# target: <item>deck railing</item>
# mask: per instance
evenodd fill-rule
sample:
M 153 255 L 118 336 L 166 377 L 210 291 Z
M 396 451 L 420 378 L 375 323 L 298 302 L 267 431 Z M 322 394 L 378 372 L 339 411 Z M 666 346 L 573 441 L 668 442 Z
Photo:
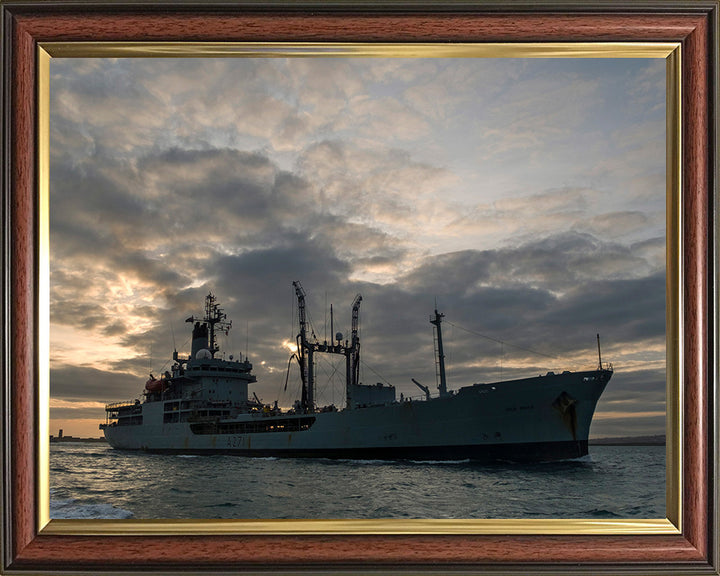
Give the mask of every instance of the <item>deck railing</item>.
M 123 407 L 129 406 L 133 406 L 139 403 L 138 401 L 134 400 L 127 401 L 122 401 L 106 404 L 105 411 L 116 410 Z

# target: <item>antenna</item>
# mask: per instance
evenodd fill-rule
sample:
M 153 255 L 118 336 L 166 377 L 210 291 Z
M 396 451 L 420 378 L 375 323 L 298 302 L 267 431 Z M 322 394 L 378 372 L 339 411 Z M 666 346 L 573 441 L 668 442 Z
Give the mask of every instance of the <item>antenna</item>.
M 184 321 L 189 322 L 196 322 L 206 327 L 209 331 L 209 350 L 213 358 L 215 354 L 219 349 L 216 343 L 215 326 L 217 324 L 220 331 L 224 332 L 227 336 L 233 322 L 227 320 L 227 316 L 217 303 L 214 295 L 210 293 L 206 296 L 205 309 L 205 317 L 201 319 L 191 316 Z M 195 345 L 195 331 L 193 331 L 193 357 L 197 351 L 194 347 Z M 206 343 L 203 348 L 207 347 Z

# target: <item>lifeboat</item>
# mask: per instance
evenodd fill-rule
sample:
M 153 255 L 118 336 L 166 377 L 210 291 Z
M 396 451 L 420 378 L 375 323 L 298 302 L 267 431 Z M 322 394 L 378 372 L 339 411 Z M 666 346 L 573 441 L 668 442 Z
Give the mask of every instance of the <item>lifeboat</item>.
M 145 388 L 150 392 L 164 392 L 167 388 L 167 380 L 159 380 L 152 377 L 146 381 Z

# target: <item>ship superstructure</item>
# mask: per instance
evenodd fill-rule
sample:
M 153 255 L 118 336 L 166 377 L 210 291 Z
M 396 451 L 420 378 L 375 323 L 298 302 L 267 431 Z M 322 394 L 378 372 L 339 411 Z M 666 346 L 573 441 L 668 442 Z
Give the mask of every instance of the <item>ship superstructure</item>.
M 182 453 L 229 453 L 260 456 L 366 458 L 550 460 L 580 457 L 588 454 L 588 434 L 596 404 L 613 373 L 612 365 L 603 365 L 600 356 L 596 370 L 546 375 L 492 383 L 472 384 L 453 391 L 447 388 L 442 333 L 443 315 L 436 310 L 430 321 L 434 327 L 438 396 L 431 395 L 430 388 L 412 380 L 426 394 L 423 400 L 396 397 L 394 386 L 385 384 L 365 385 L 359 382 L 360 346 L 358 324 L 361 295 L 356 295 L 351 308 L 351 333 L 348 340 L 331 328 L 332 342 L 319 342 L 309 329 L 304 291 L 299 282 L 293 282 L 298 308 L 297 352 L 293 356 L 301 370 L 301 395 L 290 410 L 262 403 L 248 387 L 256 381 L 249 359 L 218 358 L 217 332 L 228 332 L 232 325 L 212 294 L 206 296 L 204 317 L 185 320 L 192 325 L 191 354 L 184 358 L 174 351 L 172 369 L 145 382 L 144 398 L 106 405 L 106 422 L 100 425 L 111 446 L 121 449 Z M 345 356 L 345 405 L 341 410 L 334 406 L 318 407 L 315 398 L 315 355 L 330 354 Z

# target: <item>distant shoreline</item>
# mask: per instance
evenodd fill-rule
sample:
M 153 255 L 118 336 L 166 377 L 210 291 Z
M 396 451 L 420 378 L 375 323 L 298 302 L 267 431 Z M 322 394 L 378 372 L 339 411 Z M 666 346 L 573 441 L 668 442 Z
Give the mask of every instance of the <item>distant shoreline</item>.
M 653 436 L 621 437 L 597 438 L 589 440 L 589 445 L 604 446 L 661 446 L 666 444 L 666 440 L 665 435 L 655 435 Z
M 104 437 L 92 438 L 82 438 L 70 436 L 64 436 L 60 437 L 50 435 L 50 443 L 106 443 L 107 441 Z

